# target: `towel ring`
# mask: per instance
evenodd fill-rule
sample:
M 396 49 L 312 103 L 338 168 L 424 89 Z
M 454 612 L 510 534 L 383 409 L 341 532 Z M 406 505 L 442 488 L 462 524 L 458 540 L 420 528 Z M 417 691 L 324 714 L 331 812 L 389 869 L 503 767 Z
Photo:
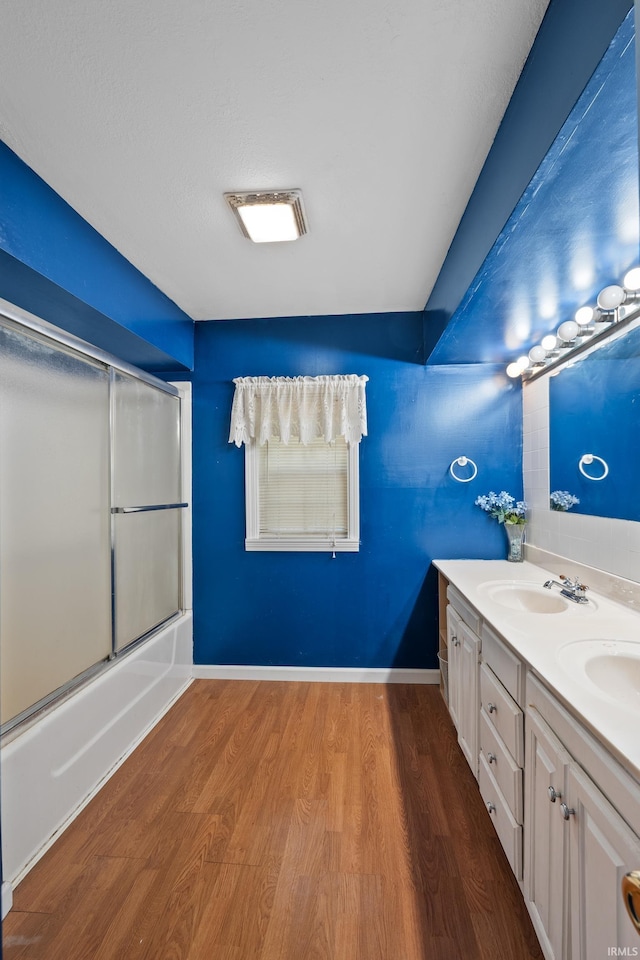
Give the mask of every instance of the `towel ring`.
M 606 478 L 609 472 L 609 468 L 608 465 L 604 459 L 594 454 L 584 454 L 580 459 L 578 464 L 580 472 L 588 479 L 594 481 L 600 481 Z M 590 465 L 595 461 L 599 462 L 602 466 L 603 470 L 601 476 L 593 476 L 586 472 L 584 465 Z
M 465 456 L 461 456 L 451 462 L 449 469 L 449 471 L 454 480 L 458 482 L 464 483 L 472 481 L 477 476 L 478 470 L 476 463 L 472 459 Z M 473 472 L 470 477 L 464 478 L 457 475 L 454 468 L 457 465 L 463 467 L 469 464 L 472 466 Z

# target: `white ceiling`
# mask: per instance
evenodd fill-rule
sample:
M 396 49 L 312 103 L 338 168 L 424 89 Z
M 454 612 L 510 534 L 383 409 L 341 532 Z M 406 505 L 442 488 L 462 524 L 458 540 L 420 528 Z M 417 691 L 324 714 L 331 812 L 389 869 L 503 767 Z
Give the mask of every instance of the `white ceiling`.
M 423 309 L 430 293 L 547 6 L 544 0 L 125 0 L 3 0 L 0 39 L 0 138 L 124 255 L 195 320 L 358 313 Z M 221 195 L 229 190 L 302 188 L 310 234 L 293 243 L 255 245 L 243 237 Z

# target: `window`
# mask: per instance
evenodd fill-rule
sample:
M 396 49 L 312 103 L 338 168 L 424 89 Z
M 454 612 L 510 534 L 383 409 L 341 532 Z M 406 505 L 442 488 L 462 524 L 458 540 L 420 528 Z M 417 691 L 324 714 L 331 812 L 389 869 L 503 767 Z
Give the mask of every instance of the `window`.
M 287 378 L 249 377 L 236 379 L 229 441 L 239 446 L 245 443 L 246 549 L 254 551 L 359 551 L 359 442 L 367 432 L 365 393 L 366 376 L 332 376 Z
M 305 444 L 293 439 L 287 445 L 275 437 L 261 445 L 252 440 L 245 447 L 246 491 L 246 549 L 254 551 L 359 551 L 359 448 L 357 443 L 348 444 L 342 436 L 330 443 L 319 437 Z

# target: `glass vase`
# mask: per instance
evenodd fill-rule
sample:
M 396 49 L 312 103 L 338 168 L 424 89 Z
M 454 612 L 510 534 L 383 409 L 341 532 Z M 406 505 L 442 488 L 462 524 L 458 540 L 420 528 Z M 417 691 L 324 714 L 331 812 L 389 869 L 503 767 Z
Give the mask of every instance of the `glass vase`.
M 524 556 L 525 524 L 512 524 L 505 522 L 504 526 L 508 542 L 508 547 L 507 560 L 513 562 L 523 562 Z

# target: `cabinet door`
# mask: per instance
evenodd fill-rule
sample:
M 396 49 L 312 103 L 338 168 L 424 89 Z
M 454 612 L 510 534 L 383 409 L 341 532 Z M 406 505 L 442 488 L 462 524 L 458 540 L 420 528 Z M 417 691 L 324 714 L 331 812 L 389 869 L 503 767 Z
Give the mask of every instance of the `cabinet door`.
M 525 818 L 524 829 L 525 885 L 524 892 L 530 914 L 547 960 L 563 960 L 566 956 L 566 871 L 568 835 L 560 804 L 564 799 L 565 785 L 570 757 L 534 707 L 527 712 L 525 727 Z
M 460 683 L 458 705 L 458 741 L 476 779 L 478 779 L 478 756 L 479 752 L 478 741 L 479 719 L 479 663 L 480 641 L 474 632 L 462 622 L 458 635 L 460 642 L 458 647 Z
M 458 709 L 460 694 L 460 652 L 462 620 L 452 606 L 448 604 L 447 611 L 448 677 L 449 711 L 457 730 L 459 726 Z
M 621 883 L 624 873 L 640 866 L 640 840 L 587 776 L 573 764 L 568 773 L 567 794 L 570 811 L 570 854 L 571 960 L 595 960 L 612 955 L 621 955 L 624 947 L 628 956 L 640 955 L 640 940 L 627 914 L 621 893 Z

